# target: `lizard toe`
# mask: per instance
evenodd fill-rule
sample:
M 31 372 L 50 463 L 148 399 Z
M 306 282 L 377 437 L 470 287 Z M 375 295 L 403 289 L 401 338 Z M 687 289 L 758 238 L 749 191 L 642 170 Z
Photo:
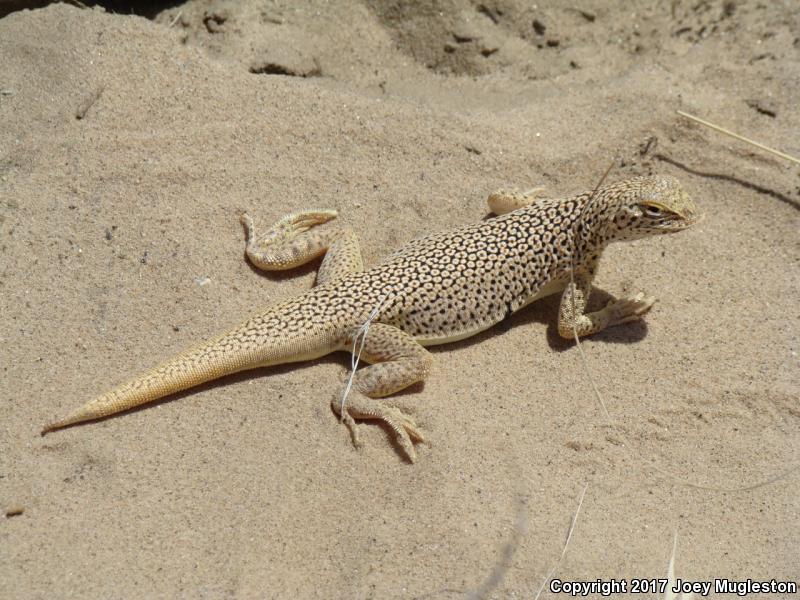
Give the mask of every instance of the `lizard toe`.
M 640 292 L 632 297 L 609 302 L 606 307 L 606 310 L 610 311 L 611 315 L 609 326 L 617 325 L 637 320 L 651 309 L 655 302 L 655 297 L 649 296 L 645 296 L 643 292 Z
M 392 429 L 403 452 L 412 463 L 417 459 L 413 441 L 422 442 L 424 438 L 417 425 L 411 417 L 398 408 L 389 406 L 377 400 L 362 395 L 355 392 L 345 403 L 344 410 L 340 398 L 335 398 L 331 403 L 334 411 L 342 415 L 342 420 L 350 430 L 354 445 L 359 446 L 355 419 L 381 420 Z

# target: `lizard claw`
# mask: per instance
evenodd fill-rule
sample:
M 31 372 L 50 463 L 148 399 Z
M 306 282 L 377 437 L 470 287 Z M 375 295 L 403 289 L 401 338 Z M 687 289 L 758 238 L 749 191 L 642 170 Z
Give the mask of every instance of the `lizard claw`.
M 342 421 L 348 428 L 350 432 L 352 442 L 354 447 L 359 448 L 363 446 L 362 442 L 361 442 L 358 430 L 358 425 L 346 409 L 342 417 Z
M 640 292 L 633 297 L 609 301 L 605 309 L 609 312 L 610 318 L 608 326 L 613 326 L 637 320 L 651 309 L 655 302 L 655 297 L 649 296 L 645 296 L 643 292 Z
M 416 461 L 416 454 L 413 441 L 423 442 L 424 438 L 413 419 L 398 408 L 391 407 L 387 407 L 386 411 L 380 417 L 396 434 L 398 443 L 412 463 Z
M 397 442 L 412 464 L 416 459 L 414 442 L 424 442 L 424 437 L 413 418 L 398 408 L 389 406 L 381 402 L 359 394 L 355 394 L 346 400 L 343 415 L 341 398 L 335 398 L 332 402 L 333 410 L 342 415 L 342 420 L 349 428 L 353 442 L 356 447 L 361 447 L 355 419 L 363 419 L 380 420 L 387 424 L 395 434 Z

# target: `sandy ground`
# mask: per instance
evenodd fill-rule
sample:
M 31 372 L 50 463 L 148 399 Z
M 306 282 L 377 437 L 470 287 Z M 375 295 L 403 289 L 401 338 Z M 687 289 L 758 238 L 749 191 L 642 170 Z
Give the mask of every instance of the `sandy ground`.
M 664 578 L 677 531 L 676 576 L 692 581 L 800 579 L 799 373 L 800 183 L 797 167 L 676 117 L 676 108 L 704 116 L 794 155 L 799 155 L 800 27 L 794 2 L 581 2 L 567 8 L 555 2 L 268 2 L 175 2 L 152 20 L 59 4 L 0 18 L 0 366 L 0 509 L 0 598 L 532 598 L 559 559 L 583 489 L 585 495 L 558 579 Z M 558 299 L 543 300 L 476 338 L 437 349 L 431 378 L 394 401 L 413 412 L 428 437 L 414 466 L 403 460 L 385 428 L 363 424 L 364 448 L 356 451 L 328 404 L 344 387 L 349 356 L 240 375 L 118 417 L 40 437 L 39 428 L 112 385 L 312 284 L 316 265 L 282 276 L 263 276 L 245 262 L 239 214 L 247 209 L 264 225 L 290 211 L 312 206 L 336 208 L 360 236 L 368 265 L 410 238 L 484 218 L 486 194 L 501 186 L 543 184 L 558 195 L 591 188 L 612 161 L 611 180 L 655 172 L 678 176 L 708 218 L 682 235 L 612 246 L 605 255 L 594 303 L 642 289 L 660 299 L 646 320 L 587 339 L 583 348 L 614 423 L 606 424 L 574 345 L 560 341 L 554 327 Z

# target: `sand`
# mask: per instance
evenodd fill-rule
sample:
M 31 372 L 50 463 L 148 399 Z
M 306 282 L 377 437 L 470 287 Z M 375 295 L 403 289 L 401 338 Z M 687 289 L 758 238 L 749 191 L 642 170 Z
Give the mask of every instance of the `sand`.
M 533 598 L 560 556 L 582 491 L 585 496 L 557 577 L 566 581 L 665 577 L 677 530 L 676 575 L 690 581 L 800 579 L 799 373 L 800 185 L 798 167 L 677 117 L 675 109 L 689 111 L 798 156 L 800 31 L 793 2 L 551 2 L 229 2 L 209 0 L 175 4 L 150 18 L 57 4 L 0 18 L 0 366 L 0 508 L 14 514 L 0 520 L 0 598 Z M 652 172 L 677 176 L 707 216 L 702 224 L 682 234 L 609 247 L 597 280 L 594 304 L 642 290 L 659 298 L 646 320 L 587 338 L 582 346 L 613 423 L 606 423 L 574 344 L 560 340 L 555 329 L 557 298 L 540 301 L 477 338 L 435 349 L 435 366 L 428 381 L 393 400 L 413 413 L 428 438 L 413 465 L 403 459 L 386 428 L 362 425 L 363 448 L 357 451 L 328 405 L 347 377 L 348 354 L 235 376 L 118 417 L 40 437 L 39 428 L 111 386 L 313 284 L 316 264 L 282 276 L 265 276 L 246 263 L 239 214 L 246 209 L 263 225 L 305 207 L 333 207 L 360 236 L 367 265 L 415 236 L 483 219 L 487 194 L 499 187 L 544 185 L 556 195 L 591 189 L 611 162 L 610 181 Z

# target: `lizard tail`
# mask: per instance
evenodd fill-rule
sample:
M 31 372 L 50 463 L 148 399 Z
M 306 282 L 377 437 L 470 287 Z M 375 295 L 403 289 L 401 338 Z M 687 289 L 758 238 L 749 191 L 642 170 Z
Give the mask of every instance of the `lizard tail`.
M 238 328 L 182 353 L 153 369 L 91 400 L 63 419 L 50 423 L 43 428 L 41 435 L 78 423 L 98 419 L 151 402 L 175 393 L 236 372 L 268 365 L 292 361 L 297 352 L 296 344 L 280 343 L 278 335 L 258 339 L 251 323 L 244 323 Z M 318 352 L 315 357 L 328 352 Z
M 43 434 L 81 422 L 98 419 L 142 405 L 220 377 L 250 368 L 259 366 L 255 353 L 230 352 L 235 345 L 235 332 L 231 332 L 198 347 L 184 352 L 153 369 L 89 401 L 65 418 L 46 425 L 41 432 Z

